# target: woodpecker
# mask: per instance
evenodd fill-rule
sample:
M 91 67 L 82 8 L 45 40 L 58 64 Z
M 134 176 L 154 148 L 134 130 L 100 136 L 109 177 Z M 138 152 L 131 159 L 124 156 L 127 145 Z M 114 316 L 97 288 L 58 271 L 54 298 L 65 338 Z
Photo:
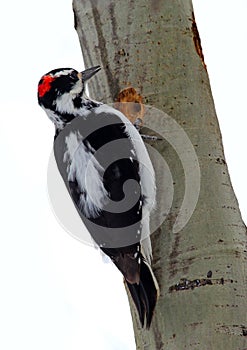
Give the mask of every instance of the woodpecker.
M 38 103 L 44 110 L 55 126 L 54 151 L 57 166 L 69 193 L 80 216 L 96 244 L 113 262 L 122 273 L 137 310 L 142 327 L 149 328 L 159 293 L 159 287 L 151 267 L 152 255 L 149 222 L 150 213 L 155 204 L 155 179 L 154 170 L 145 146 L 139 133 L 133 124 L 119 111 L 105 104 L 90 99 L 86 94 L 85 90 L 86 82 L 100 70 L 100 66 L 95 66 L 79 72 L 72 68 L 63 68 L 55 69 L 43 75 L 38 84 Z

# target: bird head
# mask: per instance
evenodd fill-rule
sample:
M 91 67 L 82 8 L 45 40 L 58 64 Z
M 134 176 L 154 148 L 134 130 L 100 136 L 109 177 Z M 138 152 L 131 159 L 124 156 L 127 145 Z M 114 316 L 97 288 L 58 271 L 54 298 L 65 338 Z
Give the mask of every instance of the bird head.
M 38 100 L 39 104 L 47 113 L 54 123 L 65 123 L 69 121 L 79 114 L 79 111 L 82 106 L 82 102 L 85 91 L 85 85 L 87 81 L 101 69 L 100 66 L 95 66 L 87 69 L 81 72 L 79 72 L 72 68 L 63 68 L 55 69 L 43 75 L 38 84 Z

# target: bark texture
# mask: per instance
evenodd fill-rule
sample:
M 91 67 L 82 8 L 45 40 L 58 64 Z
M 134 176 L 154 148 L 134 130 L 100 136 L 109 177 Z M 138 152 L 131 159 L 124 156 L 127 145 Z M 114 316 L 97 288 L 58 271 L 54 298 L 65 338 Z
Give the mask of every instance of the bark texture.
M 177 154 L 168 142 L 156 142 L 152 145 L 162 154 L 170 168 L 173 177 L 174 193 L 172 207 L 164 223 L 151 237 L 153 246 L 153 268 L 160 286 L 161 294 L 150 331 L 141 330 L 131 303 L 137 349 L 167 349 L 171 350 L 194 349 L 242 350 L 247 349 L 247 242 L 246 231 L 231 184 L 222 146 L 222 141 L 199 37 L 194 18 L 191 0 L 74 0 L 75 26 L 79 36 L 86 67 L 100 64 L 103 69 L 92 81 L 89 87 L 91 96 L 96 99 L 109 103 L 116 100 L 121 89 L 132 86 L 142 95 L 143 102 L 166 112 L 184 129 L 192 143 L 198 157 L 201 174 L 199 198 L 191 219 L 183 229 L 174 233 L 172 229 L 182 204 L 185 190 L 184 171 Z M 161 201 L 166 194 L 164 189 L 159 195 Z M 166 178 L 158 180 L 165 185 Z

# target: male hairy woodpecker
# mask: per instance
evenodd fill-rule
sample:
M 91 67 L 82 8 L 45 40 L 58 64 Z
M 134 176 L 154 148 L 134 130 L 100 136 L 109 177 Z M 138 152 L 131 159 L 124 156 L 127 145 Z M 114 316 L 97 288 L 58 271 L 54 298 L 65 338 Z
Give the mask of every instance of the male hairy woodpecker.
M 152 251 L 150 239 L 149 216 L 155 202 L 155 178 L 153 168 L 145 146 L 139 133 L 132 123 L 119 111 L 107 105 L 89 99 L 85 93 L 85 83 L 101 69 L 97 66 L 79 72 L 71 68 L 54 69 L 41 77 L 38 86 L 38 102 L 55 125 L 54 152 L 59 171 L 77 210 L 93 239 L 100 248 L 113 262 L 122 273 L 139 315 L 141 325 L 149 328 L 159 293 L 159 288 L 151 267 Z

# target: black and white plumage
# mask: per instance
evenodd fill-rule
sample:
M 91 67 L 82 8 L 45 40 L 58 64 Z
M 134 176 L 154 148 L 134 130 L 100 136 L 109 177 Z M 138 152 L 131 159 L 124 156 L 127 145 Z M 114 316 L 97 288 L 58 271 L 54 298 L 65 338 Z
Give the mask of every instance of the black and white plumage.
M 122 113 L 104 104 L 89 99 L 85 94 L 85 82 L 101 69 L 98 65 L 82 72 L 78 72 L 71 68 L 64 68 L 53 70 L 43 76 L 38 84 L 38 102 L 55 125 L 54 152 L 58 168 L 79 214 L 94 240 L 103 252 L 108 255 L 122 273 L 137 309 L 142 326 L 149 328 L 159 291 L 157 282 L 151 268 L 152 251 L 149 235 L 149 217 L 155 201 L 155 179 L 153 167 L 141 137 L 137 130 Z

